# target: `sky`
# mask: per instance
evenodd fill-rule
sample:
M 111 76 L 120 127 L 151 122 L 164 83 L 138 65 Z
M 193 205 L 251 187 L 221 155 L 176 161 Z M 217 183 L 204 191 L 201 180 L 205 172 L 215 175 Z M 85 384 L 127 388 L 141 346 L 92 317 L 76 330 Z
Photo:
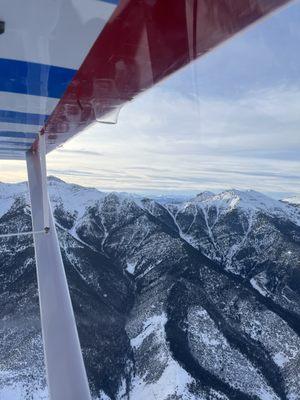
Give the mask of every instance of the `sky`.
M 127 191 L 147 194 L 178 193 L 195 194 L 205 190 L 218 191 L 233 188 L 258 190 L 278 199 L 300 194 L 300 1 L 295 2 L 245 31 L 142 95 L 122 108 L 116 125 L 95 124 L 47 157 L 49 175 L 55 175 L 66 181 L 107 190 Z M 0 166 L 0 181 L 18 181 L 27 179 L 24 162 L 1 161 Z

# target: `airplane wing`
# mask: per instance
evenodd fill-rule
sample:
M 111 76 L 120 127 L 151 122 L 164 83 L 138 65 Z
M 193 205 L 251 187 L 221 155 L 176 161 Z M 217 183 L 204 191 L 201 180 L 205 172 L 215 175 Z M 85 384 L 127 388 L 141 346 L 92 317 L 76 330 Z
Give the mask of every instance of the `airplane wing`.
M 0 159 L 23 159 L 27 150 L 31 148 L 39 133 L 47 121 L 73 79 L 94 43 L 117 6 L 118 0 L 62 0 L 58 1 L 48 0 L 2 0 L 0 10 Z
M 39 131 L 46 136 L 46 152 L 50 152 L 94 122 L 114 122 L 121 107 L 136 96 L 195 59 L 205 54 L 223 42 L 284 4 L 289 0 L 119 0 L 83 0 L 45 1 L 35 0 L 5 0 L 1 3 L 0 18 L 4 31 L 0 36 L 0 158 L 17 159 L 25 158 L 25 152 L 37 146 Z

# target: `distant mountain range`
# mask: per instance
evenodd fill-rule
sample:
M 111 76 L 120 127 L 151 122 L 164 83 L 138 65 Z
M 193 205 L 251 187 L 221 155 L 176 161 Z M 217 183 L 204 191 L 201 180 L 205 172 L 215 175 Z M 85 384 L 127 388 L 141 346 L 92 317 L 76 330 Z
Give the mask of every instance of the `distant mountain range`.
M 258 192 L 231 190 L 216 194 L 204 192 L 190 200 L 152 199 L 121 193 L 107 193 L 66 183 L 53 177 L 49 179 L 49 189 L 87 370 L 94 400 L 300 400 L 300 209 L 296 201 L 276 201 Z M 48 399 L 44 368 L 32 237 L 0 238 L 0 400 L 33 400 Z M 26 183 L 0 185 L 0 233 L 31 230 L 30 210 Z

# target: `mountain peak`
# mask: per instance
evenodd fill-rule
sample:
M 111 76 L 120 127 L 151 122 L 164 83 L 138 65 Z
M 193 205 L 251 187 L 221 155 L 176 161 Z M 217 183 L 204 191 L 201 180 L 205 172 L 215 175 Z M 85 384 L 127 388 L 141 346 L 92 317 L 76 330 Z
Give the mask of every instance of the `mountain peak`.
M 66 182 L 59 178 L 55 176 L 51 175 L 50 174 L 47 178 L 48 182 L 55 182 L 62 183 L 66 184 Z
M 235 189 L 229 189 L 231 190 L 224 191 L 217 195 L 220 199 L 224 199 L 226 201 L 231 202 L 231 205 L 234 206 L 238 204 L 241 206 L 256 207 L 260 208 L 261 206 L 266 207 L 264 206 L 270 207 L 270 206 L 274 207 L 279 206 L 280 208 L 280 203 L 276 200 L 269 197 L 261 193 L 254 190 L 245 190 L 243 191 Z
M 300 194 L 299 196 L 295 196 L 288 198 L 286 198 L 282 200 L 284 203 L 288 203 L 294 205 L 298 205 L 299 207 L 300 203 Z
M 224 191 L 215 196 L 214 199 L 222 204 L 227 208 L 231 210 L 238 207 L 250 211 L 261 210 L 268 211 L 276 209 L 277 210 L 283 210 L 284 208 L 281 202 L 254 190 L 247 190 L 243 191 L 235 189 L 229 189 L 231 190 Z
M 197 195 L 195 199 L 202 201 L 204 201 L 216 195 L 213 192 L 209 191 L 204 191 L 197 194 Z
M 296 207 L 278 200 L 274 199 L 254 190 L 247 190 L 229 189 L 216 194 L 209 192 L 204 192 L 199 194 L 192 200 L 182 204 L 182 209 L 190 205 L 195 205 L 205 209 L 214 208 L 218 209 L 218 213 L 225 214 L 237 209 L 248 215 L 259 212 L 274 216 L 279 216 L 286 219 L 290 219 L 299 225 L 300 221 L 299 212 Z

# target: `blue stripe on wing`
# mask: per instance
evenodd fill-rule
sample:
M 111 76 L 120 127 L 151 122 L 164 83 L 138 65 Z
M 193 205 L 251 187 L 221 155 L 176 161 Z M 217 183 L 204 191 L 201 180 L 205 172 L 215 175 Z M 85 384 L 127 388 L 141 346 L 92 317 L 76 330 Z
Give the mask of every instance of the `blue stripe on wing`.
M 17 142 L 11 141 L 7 140 L 9 141 L 1 141 L 0 144 L 0 148 L 2 149 L 6 149 L 5 145 L 13 148 L 14 148 L 15 146 L 17 151 L 19 147 L 29 149 L 32 145 L 33 141 L 32 143 Z
M 72 79 L 77 71 L 73 69 L 65 68 L 54 66 L 23 61 L 6 59 L 0 58 L 0 91 L 49 97 L 52 98 L 61 98 Z
M 37 114 L 28 113 L 11 111 L 4 110 L 0 110 L 0 122 L 14 123 L 25 124 L 34 125 L 38 125 L 43 126 L 49 115 Z
M 1 148 L 0 146 L 0 154 L 3 154 L 4 153 L 9 155 L 9 153 L 18 152 L 22 153 L 23 151 L 23 153 L 29 150 L 31 148 L 29 147 L 24 147 L 24 146 L 21 148 L 15 147 L 5 148 Z M 12 156 L 14 155 L 12 154 L 11 154 Z
M 113 4 L 118 5 L 119 4 L 119 0 L 100 0 L 104 2 Z
M 0 131 L 0 137 L 10 138 L 27 139 L 32 139 L 33 142 L 37 137 L 39 135 L 36 133 L 23 132 L 11 131 Z

